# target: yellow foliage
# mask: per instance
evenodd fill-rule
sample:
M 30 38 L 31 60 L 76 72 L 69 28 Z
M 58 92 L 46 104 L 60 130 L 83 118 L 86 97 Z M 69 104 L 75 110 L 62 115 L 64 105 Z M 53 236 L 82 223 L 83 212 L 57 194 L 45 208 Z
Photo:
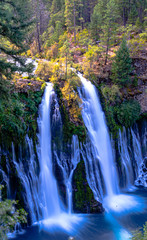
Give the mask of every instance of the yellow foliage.
M 58 44 L 56 43 L 54 43 L 49 49 L 46 53 L 46 57 L 48 60 L 57 58 L 58 52 Z
M 36 75 L 40 78 L 46 81 L 47 81 L 51 78 L 54 65 L 54 63 L 46 61 L 41 60 L 41 61 L 38 62 L 38 66 L 35 72 Z
M 65 82 L 63 89 L 62 87 L 61 90 L 63 98 L 66 103 L 67 107 L 69 111 L 70 118 L 74 121 L 77 122 L 78 120 L 78 118 L 81 112 L 81 110 L 78 104 L 80 101 L 80 99 L 78 95 L 74 90 L 72 86 L 71 86 L 69 82 Z

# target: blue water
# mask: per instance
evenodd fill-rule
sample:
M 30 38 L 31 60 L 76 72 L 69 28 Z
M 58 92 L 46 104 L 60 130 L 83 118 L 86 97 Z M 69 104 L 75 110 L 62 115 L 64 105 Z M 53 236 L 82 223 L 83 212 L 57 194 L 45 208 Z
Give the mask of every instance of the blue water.
M 132 193 L 127 193 L 127 195 L 132 196 L 137 200 L 141 202 L 134 208 L 131 208 L 129 212 L 127 208 L 126 214 L 124 211 L 119 213 L 114 211 L 109 211 L 102 214 L 82 214 L 76 215 L 77 220 L 67 232 L 67 230 L 55 225 L 48 228 L 42 228 L 38 225 L 31 227 L 27 228 L 23 234 L 17 234 L 14 239 L 17 240 L 68 240 L 69 236 L 73 236 L 75 240 L 102 240 L 100 239 L 107 240 L 125 240 L 130 239 L 132 232 L 138 228 L 142 227 L 147 220 L 147 190 L 143 189 Z M 79 217 L 80 221 L 78 221 Z M 127 206 L 127 201 L 126 204 Z

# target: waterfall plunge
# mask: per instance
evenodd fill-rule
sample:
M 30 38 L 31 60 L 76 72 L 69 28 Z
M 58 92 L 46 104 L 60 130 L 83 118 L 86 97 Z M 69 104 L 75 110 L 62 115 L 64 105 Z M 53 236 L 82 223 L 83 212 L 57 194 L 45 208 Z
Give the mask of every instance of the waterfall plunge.
M 73 214 L 69 214 L 63 209 L 63 205 L 59 197 L 56 180 L 53 174 L 52 158 L 51 135 L 51 105 L 52 99 L 55 94 L 53 90 L 53 87 L 51 83 L 48 83 L 46 88 L 42 102 L 40 108 L 40 116 L 38 120 L 39 132 L 39 138 L 38 155 L 40 166 L 40 189 L 41 187 L 40 194 L 42 195 L 41 200 L 42 215 L 43 221 L 40 221 L 40 229 L 44 229 L 45 231 L 56 230 L 57 228 L 61 228 L 70 233 L 74 231 L 74 225 L 78 223 L 83 220 L 82 217 L 79 217 Z M 54 117 L 55 121 L 60 115 L 57 110 L 57 104 L 55 107 L 56 113 Z M 71 190 L 68 185 L 71 180 L 72 175 L 66 184 L 65 182 L 67 190 Z M 69 200 L 70 208 L 71 210 L 71 198 L 69 195 Z M 73 139 L 73 147 L 75 142 Z M 74 151 L 76 150 L 74 146 Z M 76 159 L 76 155 L 75 156 Z
M 82 108 L 82 114 L 85 125 L 88 131 L 88 135 L 93 146 L 93 153 L 95 161 L 94 159 L 93 164 L 94 164 L 93 168 L 93 171 L 98 168 L 99 163 L 100 165 L 100 169 L 103 177 L 106 194 L 108 196 L 112 196 L 119 193 L 118 181 L 116 168 L 114 163 L 112 149 L 110 139 L 105 120 L 105 117 L 101 107 L 99 99 L 97 95 L 95 87 L 80 74 L 77 75 L 81 78 L 82 85 L 83 85 L 81 89 L 79 89 L 79 94 L 83 102 Z M 99 173 L 97 172 L 96 171 L 95 176 L 98 180 L 99 178 Z M 97 196 L 102 200 L 103 196 Z M 92 172 L 88 173 L 92 175 Z
M 52 166 L 52 162 L 51 141 L 50 110 L 52 95 L 54 94 L 52 84 L 48 83 L 46 88 L 45 91 L 41 106 L 40 107 L 40 116 L 38 120 L 39 132 L 39 149 L 38 147 L 39 152 L 38 157 L 39 155 L 40 171 L 40 177 L 42 197 L 43 208 L 42 209 L 43 219 L 46 219 L 54 215 L 56 215 L 60 214 L 61 210 L 60 202 L 55 178 L 53 175 Z
M 88 146 L 84 146 L 86 154 L 83 154 L 83 158 L 85 163 L 87 178 L 87 180 L 94 194 L 96 200 L 101 200 L 106 210 L 120 213 L 121 212 L 129 211 L 135 207 L 136 207 L 140 210 L 141 206 L 137 197 L 120 194 L 119 183 L 117 174 L 116 165 L 114 160 L 112 148 L 110 139 L 105 119 L 104 113 L 102 110 L 99 99 L 97 95 L 95 87 L 80 74 L 77 75 L 81 78 L 82 86 L 79 90 L 79 94 L 83 102 L 82 107 L 82 116 L 86 127 L 88 132 L 88 137 L 90 141 L 92 151 L 89 155 L 89 150 L 87 151 Z M 97 185 L 102 184 L 98 189 L 96 182 L 99 184 Z M 102 182 L 98 181 L 102 178 Z M 104 184 L 104 189 L 103 186 L 103 182 Z

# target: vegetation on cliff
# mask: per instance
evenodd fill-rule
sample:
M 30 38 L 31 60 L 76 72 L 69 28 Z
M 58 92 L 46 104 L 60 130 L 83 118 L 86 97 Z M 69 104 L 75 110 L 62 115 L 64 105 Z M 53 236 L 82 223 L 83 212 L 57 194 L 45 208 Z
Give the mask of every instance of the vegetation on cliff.
M 2 200 L 1 195 L 1 193 L 3 186 L 0 185 L 0 239 L 5 240 L 7 239 L 7 235 L 6 234 L 11 232 L 12 231 L 13 231 L 15 226 L 18 222 L 22 224 L 26 224 L 27 222 L 27 214 L 24 209 L 16 209 L 17 203 L 17 201 L 6 200 Z
M 147 36 L 146 29 L 147 19 L 146 15 L 147 9 L 147 4 L 145 0 L 136 1 L 132 0 L 119 1 L 117 0 L 78 0 L 53 0 L 49 1 L 39 0 L 16 1 L 18 0 L 1 0 L 0 3 L 0 142 L 10 145 L 12 141 L 18 144 L 23 140 L 27 132 L 36 140 L 38 107 L 42 96 L 46 81 L 52 82 L 58 98 L 60 110 L 62 116 L 63 124 L 64 139 L 68 142 L 71 138 L 73 134 L 78 135 L 80 142 L 85 141 L 86 131 L 81 114 L 81 101 L 78 95 L 77 89 L 80 85 L 80 81 L 75 72 L 70 69 L 72 67 L 81 72 L 98 88 L 110 131 L 116 137 L 118 130 L 123 126 L 130 127 L 142 116 L 146 116 L 144 111 L 147 111 L 145 98 L 146 94 L 147 64 L 146 52 L 147 42 Z M 82 201 L 84 201 L 82 194 L 84 192 L 89 202 L 89 206 L 83 205 L 93 211 L 93 205 L 90 204 L 94 201 L 91 190 L 86 183 L 83 184 L 83 175 L 84 169 L 82 161 L 78 166 L 74 180 L 77 192 L 75 193 L 76 205 L 77 209 L 82 208 Z M 35 73 L 35 76 L 31 76 L 32 64 L 26 64 L 26 57 L 36 58 L 38 62 L 38 67 Z M 29 72 L 28 77 L 24 78 L 22 72 Z

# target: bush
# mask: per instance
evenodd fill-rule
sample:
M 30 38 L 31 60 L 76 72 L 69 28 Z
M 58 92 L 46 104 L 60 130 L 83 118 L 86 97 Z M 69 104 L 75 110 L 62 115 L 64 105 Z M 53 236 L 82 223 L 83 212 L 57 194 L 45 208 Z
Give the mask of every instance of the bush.
M 126 101 L 122 103 L 122 104 L 118 106 L 116 111 L 117 113 L 117 117 L 118 121 L 122 126 L 129 127 L 133 125 L 133 123 L 139 119 L 139 117 L 141 109 L 140 105 L 137 101 L 133 100 L 129 100 L 131 101 Z
M 143 227 L 143 232 L 139 231 L 141 230 L 136 231 L 133 235 L 132 240 L 146 240 L 147 238 L 147 221 Z
M 35 72 L 36 75 L 43 80 L 47 81 L 51 78 L 54 64 L 51 62 L 43 61 L 39 61 L 38 66 Z
M 114 84 L 115 85 L 110 86 L 112 87 L 106 86 L 102 87 L 101 90 L 104 97 L 108 103 L 114 103 L 114 104 L 119 101 L 121 94 L 119 90 L 119 87 L 118 86 Z
M 9 232 L 14 231 L 14 226 L 15 228 L 16 223 L 27 223 L 27 214 L 24 209 L 22 209 L 16 210 L 15 205 L 16 207 L 17 202 L 13 200 L 14 201 L 8 200 L 1 201 L 1 191 L 2 187 L 0 184 L 0 239 L 6 240 L 7 238 L 6 234 Z

